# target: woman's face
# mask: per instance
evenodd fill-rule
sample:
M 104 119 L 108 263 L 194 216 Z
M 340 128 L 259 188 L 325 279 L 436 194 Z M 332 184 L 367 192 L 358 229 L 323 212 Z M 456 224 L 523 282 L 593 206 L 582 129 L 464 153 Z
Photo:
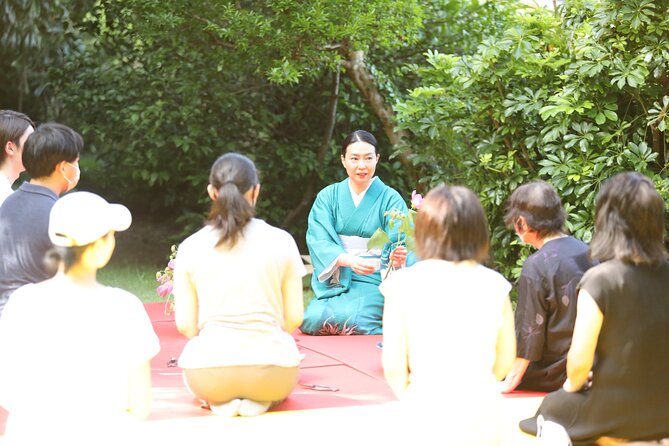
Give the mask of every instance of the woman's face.
M 359 141 L 351 144 L 347 147 L 345 156 L 342 156 L 342 163 L 346 170 L 351 182 L 359 189 L 364 189 L 374 175 L 379 156 L 376 152 L 375 147 L 368 143 Z

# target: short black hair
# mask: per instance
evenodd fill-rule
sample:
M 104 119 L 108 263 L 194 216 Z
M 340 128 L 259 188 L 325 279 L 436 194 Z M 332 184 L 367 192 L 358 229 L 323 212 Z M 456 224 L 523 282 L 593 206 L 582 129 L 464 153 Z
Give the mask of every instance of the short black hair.
M 30 135 L 25 144 L 22 156 L 22 160 L 27 173 L 32 178 L 36 178 L 47 177 L 53 173 L 58 163 L 63 161 L 70 162 L 76 161 L 79 157 L 83 149 L 84 144 L 83 139 L 80 134 L 65 125 L 57 123 L 46 123 L 41 125 Z
M 545 237 L 557 232 L 564 231 L 564 224 L 567 216 L 558 194 L 554 187 L 545 181 L 537 180 L 520 186 L 514 190 L 507 202 L 504 221 L 508 228 L 513 228 L 517 222 L 519 217 L 523 217 L 530 228 L 538 233 L 539 237 Z

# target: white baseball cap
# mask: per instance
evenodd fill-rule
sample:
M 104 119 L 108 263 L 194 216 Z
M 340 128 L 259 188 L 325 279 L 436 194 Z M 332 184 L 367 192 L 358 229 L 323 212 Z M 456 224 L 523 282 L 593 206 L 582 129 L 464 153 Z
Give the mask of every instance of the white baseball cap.
M 84 246 L 96 241 L 112 231 L 123 231 L 129 228 L 132 218 L 130 211 L 122 204 L 111 204 L 98 195 L 88 192 L 72 192 L 57 200 L 50 212 L 49 228 L 48 233 L 53 244 L 57 246 L 66 247 Z

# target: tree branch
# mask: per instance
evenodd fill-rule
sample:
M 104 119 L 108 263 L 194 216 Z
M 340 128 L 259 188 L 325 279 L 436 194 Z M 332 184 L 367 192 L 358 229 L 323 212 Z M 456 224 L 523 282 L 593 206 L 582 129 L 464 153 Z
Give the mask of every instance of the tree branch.
M 405 145 L 408 135 L 406 131 L 396 128 L 396 118 L 393 110 L 386 102 L 384 97 L 377 87 L 375 80 L 367 68 L 364 59 L 364 51 L 357 50 L 345 52 L 346 60 L 341 63 L 346 69 L 349 77 L 371 107 L 373 111 L 380 120 L 385 134 L 395 149 Z M 417 180 L 418 178 L 413 165 L 408 158 L 410 152 L 405 149 L 399 156 L 401 163 L 407 171 L 412 179 Z
M 211 31 L 203 30 L 208 33 L 212 40 L 214 44 L 225 48 L 234 49 L 237 47 L 232 43 L 221 40 L 218 36 L 214 35 Z M 195 20 L 210 26 L 211 21 L 195 14 L 191 15 Z

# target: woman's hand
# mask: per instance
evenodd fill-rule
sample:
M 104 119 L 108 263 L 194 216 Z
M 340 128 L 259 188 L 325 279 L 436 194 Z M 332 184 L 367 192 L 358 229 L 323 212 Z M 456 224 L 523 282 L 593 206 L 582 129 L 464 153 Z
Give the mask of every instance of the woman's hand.
M 360 257 L 350 254 L 343 254 L 339 256 L 338 262 L 339 266 L 349 267 L 356 273 L 362 275 L 367 275 L 373 273 L 378 269 L 379 261 L 375 259 L 369 259 Z
M 396 268 L 400 268 L 404 267 L 406 263 L 406 259 L 408 252 L 405 246 L 398 246 L 391 252 L 390 257 L 390 261 L 392 265 Z
M 563 385 L 563 389 L 568 392 L 577 392 L 581 391 L 588 390 L 592 387 L 593 377 L 593 373 L 594 372 L 590 371 L 587 376 L 585 384 L 581 387 L 574 387 L 568 377 Z

